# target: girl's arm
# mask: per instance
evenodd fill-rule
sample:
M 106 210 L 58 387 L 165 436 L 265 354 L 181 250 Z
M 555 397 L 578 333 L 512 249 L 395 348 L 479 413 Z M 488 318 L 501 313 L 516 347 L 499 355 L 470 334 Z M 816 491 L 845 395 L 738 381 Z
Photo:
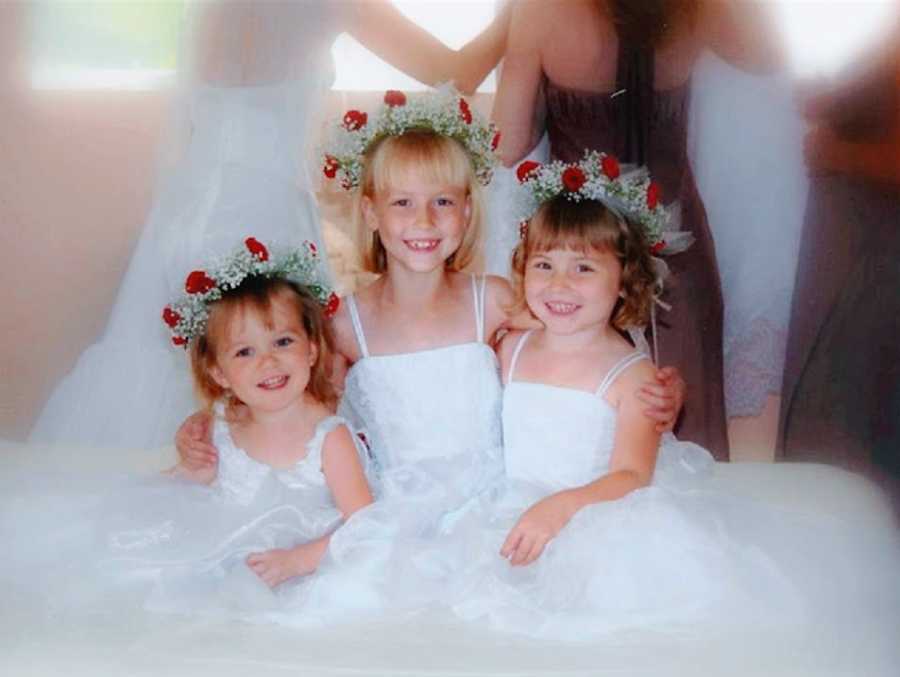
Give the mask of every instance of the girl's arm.
M 489 26 L 458 51 L 449 48 L 429 33 L 412 22 L 387 0 L 357 0 L 344 6 L 347 31 L 362 44 L 390 64 L 423 83 L 433 85 L 453 80 L 458 89 L 465 93 L 472 93 L 497 64 L 505 49 L 510 10 L 504 7 Z
M 504 164 L 509 167 L 519 162 L 537 143 L 543 130 L 535 121 L 541 117 L 539 96 L 543 75 L 540 46 L 543 41 L 543 27 L 548 18 L 542 14 L 547 10 L 539 2 L 514 3 L 501 75 L 494 101 L 492 119 L 502 131 L 500 145 L 498 151 Z
M 770 4 L 756 0 L 708 0 L 701 5 L 700 28 L 708 47 L 723 59 L 741 70 L 758 74 L 771 73 L 784 67 L 786 59 L 784 47 L 774 23 Z
M 322 453 L 322 470 L 335 503 L 345 520 L 356 511 L 372 502 L 372 496 L 350 431 L 344 426 L 339 426 L 326 436 Z M 330 542 L 330 534 L 289 549 L 275 549 L 247 556 L 247 564 L 268 586 L 273 587 L 293 577 L 307 575 L 316 570 Z
M 618 499 L 637 489 L 648 485 L 652 478 L 658 452 L 659 434 L 643 412 L 643 406 L 636 396 L 636 392 L 643 382 L 652 377 L 654 369 L 649 363 L 641 362 L 626 370 L 615 383 L 610 394 L 617 399 L 616 434 L 609 472 L 591 483 L 556 493 L 536 503 L 524 513 L 510 532 L 501 549 L 501 555 L 510 560 L 511 565 L 528 565 L 539 557 L 546 546 L 581 508 L 596 503 Z
M 187 473 L 196 473 L 211 472 L 214 479 L 218 461 L 217 450 L 211 441 L 212 421 L 212 414 L 207 411 L 198 411 L 187 418 L 181 425 L 176 433 L 175 440 L 176 448 L 179 458 L 179 462 L 173 470 L 181 468 Z

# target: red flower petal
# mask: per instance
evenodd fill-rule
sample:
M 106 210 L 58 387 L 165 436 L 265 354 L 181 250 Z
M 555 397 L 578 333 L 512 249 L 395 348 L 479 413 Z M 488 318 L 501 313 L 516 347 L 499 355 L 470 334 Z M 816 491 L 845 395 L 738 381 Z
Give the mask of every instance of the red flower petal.
M 250 237 L 245 240 L 245 244 L 250 253 L 256 257 L 259 261 L 267 261 L 269 257 L 269 253 L 264 245 L 254 238 Z
M 658 204 L 661 196 L 661 187 L 655 182 L 652 181 L 648 184 L 646 197 L 647 205 L 650 210 L 654 210 Z
M 193 271 L 187 277 L 185 285 L 186 292 L 190 294 L 204 293 L 212 289 L 217 285 L 214 279 L 208 277 L 204 271 Z
M 181 319 L 180 315 L 167 306 L 163 309 L 162 318 L 165 324 L 171 328 L 175 327 Z
M 343 116 L 343 126 L 349 131 L 356 131 L 366 125 L 367 121 L 367 113 L 356 110 L 350 110 Z
M 327 178 L 331 179 L 335 178 L 337 171 L 339 168 L 339 164 L 336 158 L 327 154 L 323 169 L 324 174 Z
M 613 155 L 604 155 L 601 161 L 601 168 L 604 174 L 609 178 L 614 180 L 620 176 L 620 169 L 618 161 Z
M 187 346 L 188 340 L 181 336 L 172 336 L 172 343 L 176 346 Z
M 471 124 L 473 119 L 472 115 L 471 110 L 467 101 L 461 98 L 459 101 L 459 109 L 462 117 L 466 124 Z
M 390 107 L 404 106 L 407 102 L 406 96 L 402 91 L 394 90 L 387 90 L 384 97 L 384 103 Z
M 312 242 L 310 241 L 305 241 L 304 243 L 307 248 L 312 255 L 315 256 L 318 254 L 317 246 Z
M 532 161 L 524 161 L 517 167 L 516 174 L 517 178 L 520 183 L 524 182 L 541 167 L 540 163 Z
M 491 143 L 491 149 L 496 151 L 499 145 L 501 138 L 501 134 L 498 130 L 493 137 Z
M 571 192 L 576 192 L 583 186 L 586 181 L 586 177 L 582 169 L 577 166 L 570 166 L 562 173 L 562 181 L 566 189 Z
M 334 316 L 338 310 L 340 306 L 340 299 L 336 293 L 332 292 L 324 308 L 324 314 L 326 318 L 330 318 Z
M 651 250 L 653 254 L 659 253 L 661 251 L 665 248 L 667 244 L 664 240 L 661 240 L 652 245 Z

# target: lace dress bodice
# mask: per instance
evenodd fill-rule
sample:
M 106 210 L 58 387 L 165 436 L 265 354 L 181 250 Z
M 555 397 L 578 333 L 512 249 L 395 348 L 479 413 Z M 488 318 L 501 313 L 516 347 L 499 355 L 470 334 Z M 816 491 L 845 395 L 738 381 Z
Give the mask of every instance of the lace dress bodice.
M 319 423 L 312 438 L 306 443 L 306 455 L 289 469 L 276 469 L 252 458 L 242 449 L 235 444 L 226 423 L 221 419 L 217 419 L 213 431 L 213 442 L 219 453 L 218 473 L 213 485 L 214 489 L 224 500 L 244 505 L 250 505 L 265 492 L 272 493 L 275 488 L 286 494 L 303 495 L 303 503 L 320 511 L 323 522 L 323 532 L 334 526 L 342 517 L 334 504 L 322 470 L 322 450 L 325 438 L 333 429 L 347 423 L 338 416 L 330 416 Z

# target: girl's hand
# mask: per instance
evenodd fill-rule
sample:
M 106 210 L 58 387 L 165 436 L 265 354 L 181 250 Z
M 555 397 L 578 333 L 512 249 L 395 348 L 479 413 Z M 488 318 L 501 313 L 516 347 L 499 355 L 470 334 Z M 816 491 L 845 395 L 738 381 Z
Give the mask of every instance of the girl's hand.
M 217 450 L 211 443 L 211 430 L 212 416 L 206 412 L 197 412 L 183 422 L 176 434 L 175 440 L 180 466 L 190 472 L 212 469 L 216 468 L 218 460 Z
M 672 431 L 682 408 L 686 389 L 686 385 L 677 368 L 673 367 L 664 367 L 656 371 L 656 382 L 645 382 L 637 393 L 637 398 L 649 406 L 644 411 L 644 415 L 656 422 L 655 430 L 660 433 Z
M 530 564 L 541 555 L 548 542 L 554 538 L 568 522 L 576 511 L 566 492 L 560 492 L 543 499 L 528 509 L 520 518 L 507 537 L 500 551 L 501 556 L 508 559 L 513 566 L 522 566 Z
M 259 553 L 252 553 L 246 558 L 246 563 L 262 581 L 272 588 L 293 577 L 307 575 L 315 571 L 327 545 L 329 539 L 325 537 L 290 549 L 274 549 Z

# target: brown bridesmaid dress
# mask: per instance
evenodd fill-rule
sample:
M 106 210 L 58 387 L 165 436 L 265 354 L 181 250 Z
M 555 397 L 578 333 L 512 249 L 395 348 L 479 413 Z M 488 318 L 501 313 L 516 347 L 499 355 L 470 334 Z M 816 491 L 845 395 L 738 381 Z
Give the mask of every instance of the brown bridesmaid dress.
M 649 49 L 630 49 L 620 44 L 615 92 L 597 93 L 562 88 L 549 81 L 544 82 L 551 157 L 565 161 L 579 160 L 587 148 L 611 153 L 621 161 L 645 165 L 662 188 L 664 202 L 680 201 L 682 229 L 691 232 L 696 240 L 688 251 L 666 258 L 671 271 L 663 298 L 673 309 L 658 313 L 659 364 L 678 367 L 687 383 L 686 401 L 676 432 L 679 439 L 692 441 L 710 450 L 718 460 L 729 460 L 723 385 L 723 300 L 713 241 L 687 155 L 689 83 L 666 91 L 654 91 L 653 51 Z

